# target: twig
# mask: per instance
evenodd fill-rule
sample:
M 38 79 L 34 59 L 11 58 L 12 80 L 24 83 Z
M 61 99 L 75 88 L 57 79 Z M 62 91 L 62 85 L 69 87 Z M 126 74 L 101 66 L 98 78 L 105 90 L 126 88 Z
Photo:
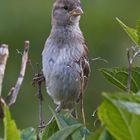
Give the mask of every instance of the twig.
M 7 63 L 7 59 L 9 55 L 8 45 L 4 44 L 3 43 L 0 47 L 0 97 L 1 95 L 2 87 L 3 79 L 5 71 L 6 63 Z
M 128 94 L 130 94 L 131 84 L 132 70 L 132 65 L 131 61 L 132 63 L 130 53 L 129 49 L 127 53 L 128 61 L 128 78 L 127 85 L 127 89 L 126 89 Z
M 131 87 L 132 73 L 132 67 L 135 60 L 137 56 L 140 56 L 140 50 L 137 46 L 133 46 L 127 50 L 128 64 L 128 74 L 127 89 L 126 90 L 129 95 L 131 91 Z
M 39 123 L 40 123 L 38 127 L 41 131 L 43 127 L 44 129 L 45 125 L 43 117 L 43 109 L 42 104 L 43 98 L 42 94 L 41 87 L 42 82 L 40 82 L 42 81 L 38 82 L 38 97 L 39 101 L 38 99 L 39 113 Z
M 84 78 L 85 78 L 84 75 L 82 67 L 82 57 L 80 62 L 81 70 L 81 110 L 82 118 L 84 126 L 86 126 L 86 122 L 84 108 L 84 88 L 83 90 L 84 86 L 84 81 L 85 83 Z
M 17 96 L 19 92 L 21 86 L 24 78 L 26 67 L 28 59 L 29 43 L 30 45 L 29 41 L 25 41 L 24 47 L 24 51 L 22 57 L 21 67 L 19 76 L 17 80 L 16 84 L 14 88 L 15 88 L 12 94 L 11 93 L 11 98 L 9 104 L 8 105 L 10 106 L 16 102 Z
M 30 66 L 33 78 L 35 75 L 35 70 L 33 65 L 30 59 L 29 58 L 28 63 Z
M 93 58 L 92 61 L 98 61 L 96 60 L 103 61 L 104 63 L 108 63 L 108 61 L 107 60 L 100 57 L 96 57 L 98 58 Z
M 38 98 L 38 104 L 39 118 L 39 123 L 37 136 L 37 140 L 41 139 L 40 138 L 40 134 L 42 133 L 42 129 L 46 126 L 44 121 L 43 114 L 43 104 L 42 106 L 43 97 L 41 87 L 42 83 L 45 79 L 44 78 L 43 73 L 39 72 L 39 66 L 37 63 L 37 74 L 35 74 L 35 70 L 30 60 L 27 62 L 29 62 L 32 72 L 33 76 L 33 80 L 32 85 L 33 85 L 37 84 L 38 86 L 37 96 Z

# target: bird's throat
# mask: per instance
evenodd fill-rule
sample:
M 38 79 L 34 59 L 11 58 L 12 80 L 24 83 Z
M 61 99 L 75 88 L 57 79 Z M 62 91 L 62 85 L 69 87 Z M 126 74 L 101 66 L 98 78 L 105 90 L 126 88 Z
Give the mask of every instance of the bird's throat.
M 79 25 L 67 26 L 59 26 L 53 25 L 52 27 L 51 34 L 52 36 L 60 40 L 61 39 L 66 39 L 64 40 L 75 38 L 76 40 L 77 37 L 84 38 L 81 36 L 83 36 L 81 31 L 79 27 Z

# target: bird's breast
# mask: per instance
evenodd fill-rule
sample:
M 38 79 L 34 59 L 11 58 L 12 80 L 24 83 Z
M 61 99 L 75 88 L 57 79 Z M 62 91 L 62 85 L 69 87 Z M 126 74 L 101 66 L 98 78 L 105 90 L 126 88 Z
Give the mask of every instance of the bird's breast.
M 52 97 L 59 100 L 62 98 L 74 98 L 74 99 L 78 98 L 80 90 L 80 73 L 81 69 L 79 63 L 78 65 L 78 61 L 82 55 L 83 47 L 82 49 L 82 44 L 74 42 L 70 42 L 66 44 L 58 44 L 52 43 L 52 44 L 48 42 L 45 47 L 42 56 L 43 54 L 43 72 L 46 80 L 46 84 L 48 91 L 49 95 L 54 96 Z

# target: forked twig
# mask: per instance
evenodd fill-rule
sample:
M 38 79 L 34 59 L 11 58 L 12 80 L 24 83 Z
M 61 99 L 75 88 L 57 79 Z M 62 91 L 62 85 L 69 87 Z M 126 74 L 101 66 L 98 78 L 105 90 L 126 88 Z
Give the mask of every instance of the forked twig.
M 129 95 L 131 91 L 131 87 L 132 73 L 132 67 L 134 62 L 136 58 L 136 57 L 140 56 L 140 50 L 137 46 L 133 46 L 127 50 L 128 64 L 128 74 L 127 89 L 126 90 Z
M 8 105 L 10 106 L 16 102 L 17 96 L 21 87 L 24 77 L 27 63 L 28 59 L 28 55 L 29 47 L 30 44 L 29 41 L 25 41 L 24 48 L 24 53 L 23 51 L 21 66 L 20 73 L 15 86 L 14 88 L 14 92 L 12 89 L 12 93 L 9 93 L 11 97 L 10 100 L 9 104 Z

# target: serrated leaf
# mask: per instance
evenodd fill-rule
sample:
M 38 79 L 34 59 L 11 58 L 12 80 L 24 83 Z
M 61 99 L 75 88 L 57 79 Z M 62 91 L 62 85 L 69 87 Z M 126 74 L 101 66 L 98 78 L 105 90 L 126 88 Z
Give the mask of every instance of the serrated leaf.
M 128 69 L 126 68 L 114 68 L 110 69 L 105 68 L 101 69 L 101 71 L 105 78 L 110 82 L 121 89 L 125 91 L 126 91 L 127 87 L 128 75 Z M 132 68 L 131 89 L 130 88 L 131 92 L 137 93 L 135 92 L 138 92 L 140 89 L 140 68 L 138 67 L 134 68 Z
M 14 120 L 12 120 L 8 107 L 7 108 L 6 104 L 4 104 L 4 114 L 5 116 L 3 120 L 4 124 L 4 140 L 21 140 L 20 135 L 20 130 L 18 129 L 17 128 L 16 124 Z
M 118 140 L 139 140 L 140 138 L 139 132 L 140 128 L 140 98 L 139 96 L 129 95 L 122 93 L 110 94 L 104 93 L 103 95 L 105 99 L 103 103 L 101 105 L 98 110 L 98 114 L 99 118 L 113 136 Z
M 59 130 L 58 126 L 56 122 L 56 119 L 55 121 L 51 123 L 47 126 L 46 127 L 43 132 L 42 135 L 42 140 L 46 140 L 54 134 Z
M 102 127 L 100 128 L 99 128 L 89 136 L 87 140 L 114 140 L 116 139 L 112 137 L 114 136 L 111 136 L 109 132 L 103 127 Z
M 67 138 L 74 132 L 82 126 L 81 124 L 74 124 L 76 125 L 72 125 L 64 128 L 57 132 L 48 139 L 49 140 L 65 140 Z
M 21 136 L 22 140 L 36 140 L 36 133 L 34 128 L 30 127 L 29 128 L 23 129 L 21 132 Z
M 116 18 L 116 19 L 124 30 L 129 36 L 136 45 L 139 45 L 138 42 L 137 30 L 129 27 L 124 24 L 119 18 Z
M 51 111 L 55 118 L 56 124 L 59 130 L 63 130 L 62 129 L 67 127 L 70 126 L 74 125 L 75 124 L 79 124 L 79 122 L 74 118 L 72 118 L 70 113 L 60 114 L 61 113 L 57 114 L 50 108 Z M 81 140 L 83 136 L 87 136 L 89 131 L 87 131 L 89 130 L 83 127 L 81 127 L 81 128 L 75 131 L 70 137 L 70 139 L 75 140 Z M 46 133 L 44 130 L 44 134 Z M 49 135 L 49 138 L 51 135 L 53 134 Z M 48 127 L 50 126 L 46 126 Z M 49 128 L 45 128 L 47 129 Z

